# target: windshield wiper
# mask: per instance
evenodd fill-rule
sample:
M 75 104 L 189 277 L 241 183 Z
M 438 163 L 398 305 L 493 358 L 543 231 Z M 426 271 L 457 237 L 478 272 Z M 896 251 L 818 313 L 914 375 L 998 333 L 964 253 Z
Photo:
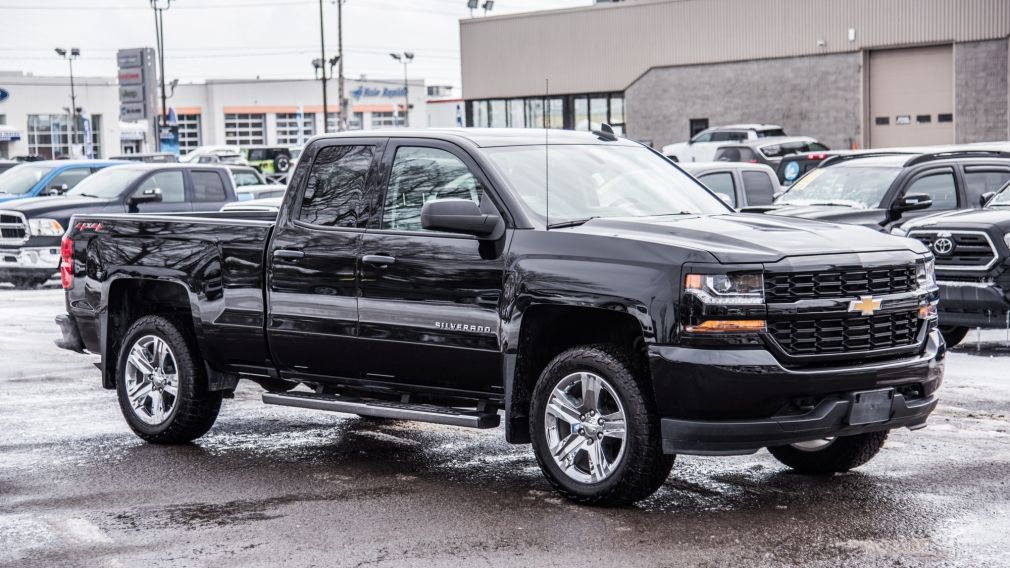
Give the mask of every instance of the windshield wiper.
M 556 223 L 551 224 L 547 225 L 547 229 L 551 229 L 573 227 L 581 225 L 593 219 L 599 218 L 599 216 L 594 216 L 586 218 L 579 219 Z
M 87 193 L 76 193 L 78 194 L 74 194 L 74 195 L 86 197 L 97 198 L 101 198 L 100 196 Z

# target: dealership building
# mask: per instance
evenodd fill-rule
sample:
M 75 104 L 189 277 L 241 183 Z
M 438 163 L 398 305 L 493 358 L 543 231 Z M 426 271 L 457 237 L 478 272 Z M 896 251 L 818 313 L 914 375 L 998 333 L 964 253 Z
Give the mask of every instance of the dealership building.
M 155 150 L 148 123 L 120 121 L 119 85 L 116 78 L 75 77 L 74 88 L 80 115 L 72 127 L 70 117 L 70 80 L 65 77 L 41 77 L 19 72 L 0 72 L 0 123 L 0 158 L 33 155 L 49 158 L 70 155 L 70 137 L 74 138 L 76 148 L 83 148 L 86 133 L 90 134 L 93 157 L 106 157 L 123 153 Z M 208 80 L 202 83 L 182 84 L 172 89 L 168 105 L 177 115 L 181 153 L 202 145 L 299 145 L 313 135 L 325 132 L 321 83 L 317 80 L 251 80 Z M 426 106 L 429 90 L 423 79 L 408 80 L 409 112 L 405 121 L 405 89 L 403 79 L 346 80 L 345 95 L 349 102 L 348 128 L 365 129 L 407 126 L 427 126 L 429 118 Z M 336 131 L 339 115 L 337 81 L 328 83 L 327 131 Z
M 467 125 L 588 129 L 605 121 L 633 138 L 658 146 L 684 140 L 706 127 L 735 123 L 781 124 L 789 134 L 812 135 L 833 148 L 863 148 L 1010 140 L 1010 43 L 1010 0 L 627 0 L 577 8 L 461 20 L 462 83 Z

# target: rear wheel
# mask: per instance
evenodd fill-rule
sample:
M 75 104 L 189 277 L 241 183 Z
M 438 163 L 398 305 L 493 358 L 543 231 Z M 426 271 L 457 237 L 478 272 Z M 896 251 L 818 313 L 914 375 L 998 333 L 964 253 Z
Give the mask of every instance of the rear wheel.
M 530 423 L 533 448 L 540 467 L 555 489 L 571 500 L 581 503 L 600 505 L 618 505 L 630 503 L 649 496 L 661 486 L 672 468 L 674 456 L 663 454 L 659 422 L 643 378 L 637 375 L 627 355 L 612 345 L 595 345 L 569 349 L 554 359 L 543 372 L 534 390 Z
M 160 316 L 145 316 L 134 322 L 125 335 L 118 359 L 117 392 L 122 412 L 128 424 L 137 435 L 148 442 L 166 444 L 189 442 L 205 434 L 215 422 L 222 400 L 222 393 L 208 391 L 206 374 L 192 333 L 187 325 L 179 319 Z
M 957 326 L 940 326 L 939 329 L 948 347 L 953 347 L 959 344 L 965 338 L 969 331 L 969 327 Z
M 290 168 L 291 158 L 286 154 L 280 154 L 274 158 L 273 163 L 273 167 L 275 172 L 280 173 L 286 173 Z
M 767 448 L 769 452 L 783 464 L 801 473 L 822 474 L 845 472 L 869 462 L 882 448 L 888 436 L 888 430 L 851 436 L 826 438 Z

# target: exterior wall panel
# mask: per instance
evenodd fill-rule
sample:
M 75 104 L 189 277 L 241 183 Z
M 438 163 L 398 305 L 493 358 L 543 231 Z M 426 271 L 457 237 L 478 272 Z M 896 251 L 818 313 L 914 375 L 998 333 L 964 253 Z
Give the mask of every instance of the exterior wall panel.
M 1010 94 L 1010 66 L 1007 40 L 956 44 L 954 48 L 955 90 L 955 141 L 959 143 L 1004 140 L 1010 139 L 1010 111 L 1008 98 Z

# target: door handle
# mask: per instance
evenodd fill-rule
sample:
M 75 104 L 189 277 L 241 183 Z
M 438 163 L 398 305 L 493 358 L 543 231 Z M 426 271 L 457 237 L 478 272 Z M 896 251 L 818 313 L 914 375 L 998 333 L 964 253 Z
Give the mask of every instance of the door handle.
M 395 257 L 384 255 L 365 255 L 360 258 L 363 263 L 379 266 L 386 266 L 395 263 Z
M 305 254 L 301 251 L 292 250 L 278 249 L 273 252 L 273 258 L 278 259 L 295 260 L 304 258 Z

